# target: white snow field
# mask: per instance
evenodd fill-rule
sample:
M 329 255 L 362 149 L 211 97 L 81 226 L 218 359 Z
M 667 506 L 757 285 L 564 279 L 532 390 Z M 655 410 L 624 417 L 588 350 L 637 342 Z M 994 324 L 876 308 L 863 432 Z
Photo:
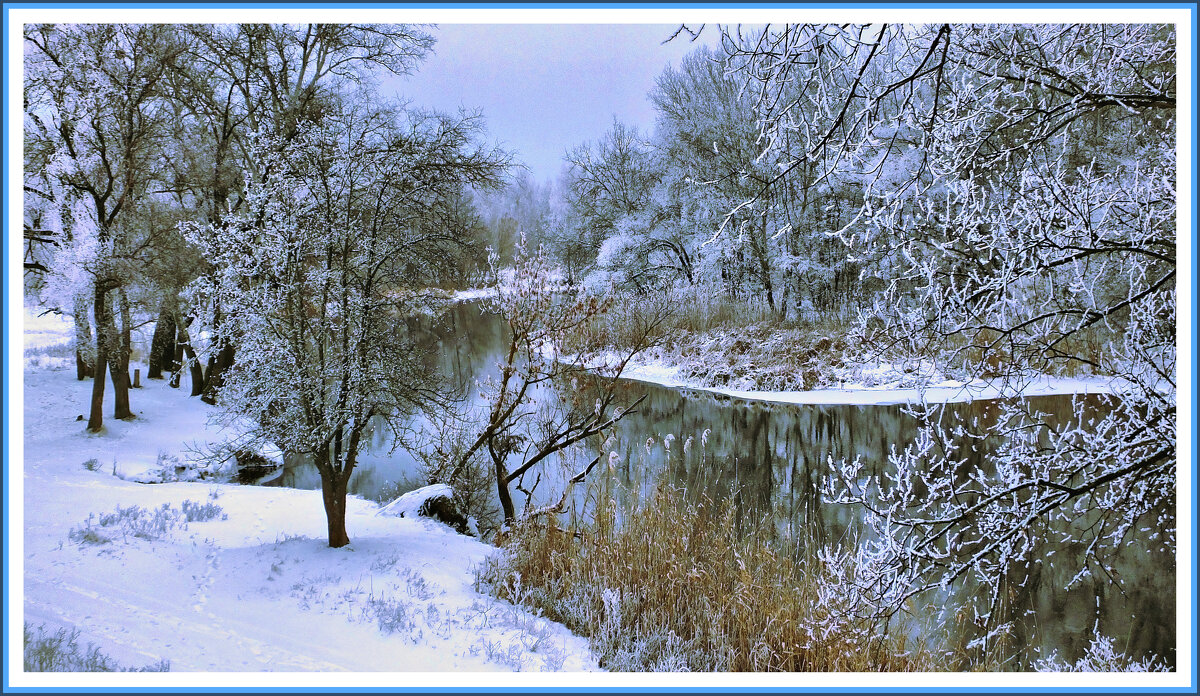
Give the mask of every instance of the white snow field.
M 153 469 L 160 456 L 194 459 L 205 441 L 220 436 L 205 429 L 209 407 L 187 395 L 187 377 L 179 391 L 158 380 L 143 380 L 144 388 L 130 392 L 136 420 L 124 422 L 106 418 L 104 433 L 88 435 L 77 415 L 85 413 L 92 381 L 76 381 L 73 363 L 57 370 L 28 365 L 24 375 L 23 462 L 15 460 L 14 493 L 23 497 L 23 553 L 12 561 L 12 574 L 24 581 L 11 598 L 29 626 L 78 629 L 80 646 L 91 642 L 125 667 L 140 667 L 167 658 L 171 672 L 314 671 L 574 671 L 599 669 L 585 641 L 557 624 L 473 590 L 474 571 L 495 549 L 428 519 L 379 515 L 376 503 L 352 496 L 348 503 L 347 524 L 352 543 L 343 549 L 328 548 L 321 492 L 200 482 L 142 484 L 123 479 Z M 185 522 L 181 510 L 185 500 L 194 510 L 210 504 L 221 509 L 212 520 Z

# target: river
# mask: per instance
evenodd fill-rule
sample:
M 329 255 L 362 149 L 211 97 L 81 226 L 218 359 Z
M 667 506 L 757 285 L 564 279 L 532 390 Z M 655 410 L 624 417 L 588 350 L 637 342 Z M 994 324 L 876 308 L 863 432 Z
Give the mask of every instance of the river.
M 619 423 L 618 434 L 607 450 L 618 452 L 612 468 L 600 467 L 575 499 L 580 510 L 600 486 L 617 501 L 618 510 L 630 508 L 661 480 L 684 489 L 687 495 L 732 502 L 740 526 L 770 524 L 780 531 L 779 538 L 834 542 L 854 536 L 860 510 L 823 502 L 819 486 L 829 473 L 829 461 L 862 457 L 869 470 L 883 471 L 891 448 L 903 448 L 915 438 L 921 422 L 903 406 L 813 406 L 747 401 L 704 392 L 629 381 L 623 384 L 625 404 L 644 394 L 642 405 Z M 1117 649 L 1133 657 L 1157 656 L 1173 667 L 1175 660 L 1175 554 L 1148 552 L 1150 541 L 1139 538 L 1122 550 L 1113 568 L 1124 580 L 1119 586 L 1103 576 L 1092 576 L 1066 590 L 1077 569 L 1071 561 L 1073 548 L 1059 544 L 1046 547 L 1048 559 L 1012 591 L 1006 614 L 1014 624 L 1012 667 L 1053 652 L 1072 662 L 1083 655 L 1095 628 L 1115 640 Z M 440 319 L 428 346 L 450 381 L 465 387 L 493 372 L 505 339 L 503 324 L 495 317 L 481 313 L 478 303 L 461 303 Z M 384 488 L 400 482 L 419 485 L 416 459 L 403 449 L 395 451 L 383 433 L 376 433 L 350 484 L 350 493 L 376 498 Z M 997 417 L 996 402 L 978 401 L 947 406 L 938 416 L 976 423 Z M 538 493 L 555 496 L 567 472 L 593 453 L 576 452 L 560 465 L 562 470 L 544 479 Z M 283 485 L 307 488 L 320 487 L 315 471 L 300 464 L 286 469 Z M 1071 413 L 1072 397 L 1038 397 L 1036 407 L 1051 413 Z M 925 608 L 938 608 L 950 623 L 954 596 L 925 598 Z M 984 443 L 973 456 L 985 468 L 989 443 Z M 972 638 L 970 625 L 957 628 L 963 642 Z M 553 399 L 558 395 L 545 391 L 538 398 Z M 975 591 L 968 585 L 957 592 Z

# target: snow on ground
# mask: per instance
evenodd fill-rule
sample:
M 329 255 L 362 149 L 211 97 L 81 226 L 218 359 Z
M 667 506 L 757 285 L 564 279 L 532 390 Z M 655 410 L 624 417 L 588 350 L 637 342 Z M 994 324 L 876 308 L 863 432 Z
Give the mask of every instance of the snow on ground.
M 955 403 L 1012 396 L 1018 393 L 1024 397 L 1082 394 L 1113 394 L 1119 386 L 1111 378 L 1099 377 L 1062 378 L 1039 375 L 1008 384 L 1000 380 L 977 379 L 969 382 L 946 379 L 942 376 L 927 379 L 923 386 L 910 386 L 915 380 L 913 371 L 890 364 L 857 366 L 853 371 L 847 371 L 859 380 L 841 382 L 838 387 L 798 391 L 745 390 L 710 386 L 683 375 L 685 366 L 670 363 L 662 359 L 644 359 L 639 355 L 627 365 L 621 377 L 673 388 L 709 392 L 741 399 L 804 405 L 888 405 L 910 403 Z M 612 353 L 602 353 L 591 359 L 589 365 L 595 367 L 616 364 L 617 356 Z M 572 360 L 574 356 L 559 355 L 559 359 Z M 558 355 L 550 348 L 548 355 Z
M 157 379 L 130 393 L 136 420 L 125 422 L 107 419 L 104 433 L 90 436 L 76 416 L 84 412 L 92 382 L 75 380 L 73 370 L 26 369 L 24 377 L 23 559 L 12 559 L 23 581 L 23 620 L 35 627 L 78 629 L 81 646 L 91 642 L 125 666 L 138 667 L 166 658 L 172 671 L 353 671 L 597 670 L 597 665 L 584 640 L 556 624 L 473 590 L 474 571 L 495 549 L 430 520 L 379 515 L 377 504 L 352 496 L 348 502 L 347 525 L 352 543 L 343 549 L 328 548 L 321 492 L 198 482 L 147 485 L 125 480 L 163 457 L 195 458 L 206 441 L 219 435 L 204 429 L 208 406 Z M 185 522 L 180 511 L 185 503 L 208 507 L 213 520 Z
M 393 501 L 381 507 L 376 514 L 383 515 L 391 515 L 399 517 L 417 517 L 421 508 L 429 501 L 439 498 L 451 498 L 454 490 L 446 484 L 433 484 L 405 493 Z
M 473 288 L 456 291 L 452 294 L 453 301 L 458 302 L 468 301 L 494 297 L 498 294 L 498 288 L 494 287 L 486 287 L 484 288 Z
M 451 292 L 449 297 L 455 302 L 459 302 L 491 298 L 497 296 L 502 287 L 511 292 L 515 286 L 516 270 L 510 267 L 499 270 L 497 277 L 497 284 L 491 286 L 465 289 Z M 544 292 L 569 292 L 576 289 L 566 281 L 566 273 L 560 268 L 550 271 L 545 277 L 547 284 L 542 287 Z
M 496 286 L 491 287 L 475 288 L 455 291 L 450 295 L 453 302 L 459 302 L 483 299 L 495 297 L 499 294 L 500 287 Z M 549 284 L 542 287 L 544 292 L 559 293 L 565 293 L 573 290 L 572 286 L 565 284 Z

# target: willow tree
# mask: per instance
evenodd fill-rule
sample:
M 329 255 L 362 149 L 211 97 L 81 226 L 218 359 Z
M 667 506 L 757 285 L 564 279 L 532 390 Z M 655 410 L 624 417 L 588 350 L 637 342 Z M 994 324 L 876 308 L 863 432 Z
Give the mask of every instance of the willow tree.
M 213 264 L 215 284 L 203 279 L 193 285 L 193 303 L 210 311 L 201 321 L 217 340 L 232 341 L 240 350 L 219 391 L 220 419 L 245 433 L 242 445 L 271 443 L 284 452 L 309 456 L 320 473 L 330 547 L 349 544 L 345 521 L 347 488 L 367 430 L 385 422 L 399 437 L 406 415 L 438 399 L 427 361 L 403 321 L 416 312 L 431 269 L 446 261 L 458 241 L 438 224 L 437 210 L 466 186 L 485 187 L 496 184 L 507 162 L 504 154 L 477 144 L 479 120 L 344 105 L 315 128 L 294 135 L 287 143 L 265 138 L 254 149 L 260 176 L 249 181 L 244 208 L 209 226 L 192 225 L 188 234 Z

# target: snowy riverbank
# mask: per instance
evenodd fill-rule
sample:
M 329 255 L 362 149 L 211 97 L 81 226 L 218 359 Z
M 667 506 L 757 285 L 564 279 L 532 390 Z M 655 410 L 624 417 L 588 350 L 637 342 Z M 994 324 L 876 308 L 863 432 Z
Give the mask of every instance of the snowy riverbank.
M 956 403 L 1018 395 L 1025 397 L 1082 394 L 1114 394 L 1112 379 L 1099 377 L 1063 378 L 1039 375 L 1007 384 L 1001 381 L 981 379 L 965 382 L 949 379 L 930 381 L 922 386 L 904 386 L 902 379 L 871 384 L 851 382 L 842 382 L 836 387 L 807 390 L 778 391 L 733 389 L 706 385 L 696 380 L 682 377 L 682 366 L 655 361 L 630 364 L 623 374 L 624 378 L 674 388 L 710 392 L 740 399 L 793 404 L 824 405 L 886 405 L 910 403 Z M 880 371 L 887 370 L 889 366 L 881 366 Z
M 474 571 L 495 549 L 429 520 L 381 516 L 375 503 L 351 496 L 346 517 L 352 544 L 342 549 L 328 548 L 320 492 L 203 482 L 145 485 L 124 479 L 173 456 L 186 461 L 218 434 L 206 430 L 207 406 L 156 380 L 130 394 L 137 420 L 125 422 L 108 419 L 102 435 L 88 435 L 76 417 L 85 409 L 92 382 L 75 380 L 73 369 L 27 368 L 24 376 L 23 477 L 16 529 L 24 529 L 12 574 L 14 605 L 28 625 L 79 630 L 81 646 L 90 642 L 121 664 L 132 668 L 168 659 L 171 671 L 375 671 L 588 670 L 598 668 L 585 642 L 559 625 L 473 590 Z
M 956 403 L 1016 396 L 1028 397 L 1085 394 L 1113 394 L 1120 387 L 1112 378 L 1091 376 L 1067 378 L 1037 375 L 1007 381 L 982 379 L 961 381 L 930 373 L 927 366 L 905 367 L 887 363 L 865 364 L 842 369 L 834 378 L 834 385 L 806 390 L 781 390 L 747 389 L 713 386 L 695 375 L 698 371 L 694 364 L 682 364 L 663 357 L 661 351 L 637 356 L 629 362 L 622 374 L 622 378 L 688 391 L 702 391 L 744 400 L 803 405 L 874 405 Z M 589 368 L 609 372 L 620 358 L 612 351 L 591 356 L 586 362 Z M 547 348 L 547 357 L 573 361 L 578 359 Z

